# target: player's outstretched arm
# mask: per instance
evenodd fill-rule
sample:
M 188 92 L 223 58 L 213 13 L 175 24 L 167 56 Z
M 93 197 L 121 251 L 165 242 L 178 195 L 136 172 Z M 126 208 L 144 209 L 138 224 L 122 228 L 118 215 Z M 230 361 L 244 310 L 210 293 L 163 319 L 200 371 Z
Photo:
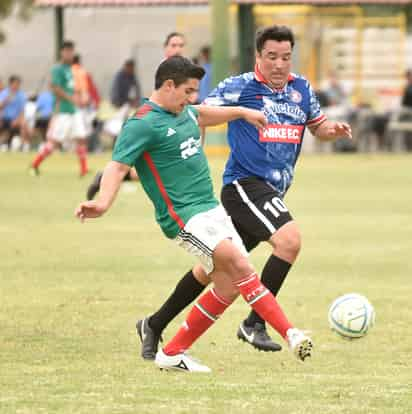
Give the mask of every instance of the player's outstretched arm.
M 264 127 L 267 123 L 266 117 L 262 112 L 255 110 L 242 107 L 216 107 L 204 105 L 199 105 L 195 107 L 199 113 L 198 121 L 200 127 L 204 127 L 217 125 L 237 119 L 242 118 L 253 125 L 258 128 Z
M 130 165 L 123 164 L 116 161 L 110 161 L 105 168 L 103 173 L 98 199 L 81 203 L 76 210 L 75 214 L 82 222 L 88 218 L 97 218 L 104 214 L 110 207 L 115 199 L 121 184 L 125 176 L 130 169 Z
M 350 125 L 346 123 L 327 120 L 323 122 L 318 126 L 310 129 L 312 134 L 317 138 L 323 141 L 332 141 L 339 138 L 345 138 L 352 139 L 352 133 Z

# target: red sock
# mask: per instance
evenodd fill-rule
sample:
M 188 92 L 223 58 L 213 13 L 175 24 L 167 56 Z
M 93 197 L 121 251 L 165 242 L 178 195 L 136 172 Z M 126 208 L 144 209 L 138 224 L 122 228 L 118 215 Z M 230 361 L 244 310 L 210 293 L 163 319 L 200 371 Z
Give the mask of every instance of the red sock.
M 44 159 L 52 153 L 54 148 L 52 143 L 47 142 L 39 152 L 32 163 L 32 167 L 34 168 L 38 168 L 38 167 Z
M 227 300 L 218 296 L 213 288 L 212 288 L 200 298 L 198 302 L 191 310 L 186 320 L 175 336 L 171 340 L 163 349 L 164 353 L 167 355 L 175 355 L 186 351 L 218 318 L 230 304 Z
M 287 319 L 281 308 L 272 294 L 260 281 L 256 273 L 254 273 L 248 277 L 236 282 L 236 286 L 238 287 L 241 294 L 247 303 L 266 321 L 284 338 L 286 338 L 286 333 L 288 329 L 293 327 Z
M 84 144 L 78 144 L 76 148 L 76 152 L 78 156 L 79 159 L 81 172 L 79 173 L 83 176 L 88 172 L 87 157 L 87 146 Z

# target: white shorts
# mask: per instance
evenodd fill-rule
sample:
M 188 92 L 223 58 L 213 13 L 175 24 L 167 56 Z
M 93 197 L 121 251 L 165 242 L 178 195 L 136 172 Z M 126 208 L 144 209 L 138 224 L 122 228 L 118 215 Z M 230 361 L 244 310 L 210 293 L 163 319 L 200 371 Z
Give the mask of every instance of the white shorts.
M 195 256 L 199 259 L 207 274 L 211 273 L 214 269 L 213 256 L 213 252 L 218 244 L 225 239 L 230 239 L 245 257 L 249 256 L 246 249 L 231 220 L 224 209 L 222 205 L 217 206 L 217 207 L 202 213 L 197 214 L 190 219 L 182 230 L 178 234 L 175 239 L 179 246 L 183 247 L 186 251 Z
M 51 119 L 49 128 L 47 132 L 47 138 L 60 142 L 71 139 L 86 139 L 86 129 L 84 120 L 82 115 L 80 112 L 76 112 L 73 114 L 65 114 L 67 113 L 53 115 Z

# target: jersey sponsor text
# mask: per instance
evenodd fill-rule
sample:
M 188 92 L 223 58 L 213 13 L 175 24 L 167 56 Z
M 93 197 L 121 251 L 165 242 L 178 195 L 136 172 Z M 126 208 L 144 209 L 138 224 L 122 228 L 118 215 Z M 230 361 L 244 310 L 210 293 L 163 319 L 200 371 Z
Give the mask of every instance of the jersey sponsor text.
M 278 142 L 298 144 L 301 142 L 302 134 L 304 127 L 303 125 L 294 125 L 272 124 L 268 124 L 267 126 L 259 130 L 259 142 Z

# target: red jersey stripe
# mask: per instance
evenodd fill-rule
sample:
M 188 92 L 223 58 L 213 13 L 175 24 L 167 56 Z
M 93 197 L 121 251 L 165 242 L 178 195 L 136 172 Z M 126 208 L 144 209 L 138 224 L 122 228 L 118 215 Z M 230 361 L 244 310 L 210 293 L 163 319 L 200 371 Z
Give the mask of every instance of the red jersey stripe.
M 157 169 L 149 153 L 147 151 L 142 155 L 148 165 L 154 177 L 163 199 L 167 205 L 168 211 L 170 215 L 175 221 L 181 229 L 185 227 L 185 223 L 183 221 L 175 211 L 173 204 L 168 195 L 161 178 Z
M 140 118 L 142 118 L 153 109 L 151 105 L 147 104 L 143 104 L 142 106 L 138 108 L 134 116 L 136 118 L 142 119 Z

